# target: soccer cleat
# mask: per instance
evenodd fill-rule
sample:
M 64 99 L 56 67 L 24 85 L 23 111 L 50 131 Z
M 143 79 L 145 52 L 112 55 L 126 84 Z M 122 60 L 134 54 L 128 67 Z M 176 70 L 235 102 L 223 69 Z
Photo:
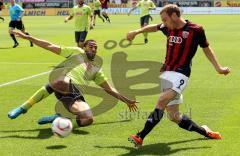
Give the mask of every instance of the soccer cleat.
M 41 125 L 51 123 L 58 117 L 60 117 L 60 114 L 54 114 L 56 115 L 47 116 L 43 117 L 38 120 L 38 124 Z
M 17 48 L 15 47 L 19 46 L 19 43 L 15 43 L 13 47 L 13 48 Z
M 147 44 L 148 43 L 148 39 L 144 39 L 144 43 Z
M 27 112 L 27 110 L 25 110 L 25 109 L 21 107 L 18 107 L 14 109 L 8 113 L 8 117 L 11 119 L 15 119 L 16 118 L 21 114 L 23 114 Z
M 30 43 L 30 47 L 33 47 L 33 43 L 31 41 Z
M 222 139 L 222 138 L 219 132 L 215 132 L 213 131 L 205 125 L 202 125 L 204 126 L 200 126 L 205 129 L 207 134 L 207 137 L 211 139 Z
M 143 139 L 142 141 L 142 137 L 141 139 L 138 135 L 132 135 L 128 138 L 128 142 L 129 141 L 134 144 L 134 147 L 138 149 L 138 148 L 142 147 Z

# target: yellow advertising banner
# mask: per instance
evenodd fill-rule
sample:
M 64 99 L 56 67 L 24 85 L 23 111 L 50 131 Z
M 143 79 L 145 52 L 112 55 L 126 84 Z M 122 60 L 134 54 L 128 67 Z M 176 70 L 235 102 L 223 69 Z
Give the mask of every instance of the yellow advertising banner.
M 44 9 L 45 8 L 41 9 L 25 9 L 24 16 L 65 16 L 69 15 L 70 8 L 58 9 L 52 8 L 48 8 Z M 2 15 L 5 16 L 9 16 L 9 12 L 8 9 L 4 9 L 3 11 L 2 9 Z
M 214 6 L 217 7 L 240 7 L 240 1 L 238 0 L 215 0 L 214 2 Z

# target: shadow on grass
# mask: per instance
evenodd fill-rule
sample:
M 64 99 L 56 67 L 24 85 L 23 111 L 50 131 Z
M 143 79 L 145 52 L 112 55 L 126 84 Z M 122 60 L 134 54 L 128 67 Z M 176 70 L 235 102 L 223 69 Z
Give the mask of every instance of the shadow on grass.
M 12 47 L 0 47 L 0 49 L 12 49 Z
M 6 130 L 0 131 L 0 133 L 10 133 L 13 135 L 4 136 L 0 136 L 0 138 L 11 138 L 28 139 L 48 139 L 53 136 L 53 134 L 51 128 L 46 128 L 44 129 L 37 129 L 15 130 Z M 105 122 L 97 123 L 92 124 L 94 125 L 111 124 L 119 123 L 123 123 L 131 121 L 132 120 L 123 120 L 119 121 Z M 88 135 L 89 133 L 89 132 L 81 130 L 77 128 L 76 128 L 74 129 L 73 129 L 72 133 L 78 135 Z M 29 133 L 31 135 L 31 132 L 39 132 L 37 136 L 28 136 L 19 133 L 25 133 Z M 15 133 L 17 134 L 12 134 Z
M 0 131 L 2 133 L 17 133 L 16 135 L 2 136 L 0 136 L 0 138 L 12 138 L 29 139 L 49 139 L 52 135 L 53 137 L 53 134 L 51 128 L 46 128 L 48 129 L 36 129 L 24 130 L 20 130 L 4 131 Z M 85 135 L 89 134 L 89 132 L 77 129 L 73 129 L 72 133 L 78 135 Z M 31 132 L 29 133 L 34 132 L 38 132 L 40 133 L 36 136 L 24 136 L 18 133 L 20 132 L 28 132 L 26 133 Z
M 54 145 L 50 146 L 47 146 L 46 149 L 55 150 L 57 150 L 67 148 L 67 146 L 63 145 Z
M 145 45 L 145 43 L 133 43 L 130 45 Z
M 212 148 L 208 146 L 196 147 L 185 147 L 173 149 L 170 146 L 170 145 L 181 144 L 188 142 L 203 140 L 207 140 L 205 139 L 199 138 L 197 139 L 185 140 L 173 142 L 165 143 L 161 143 L 145 145 L 141 148 L 140 149 L 136 149 L 132 147 L 124 146 L 106 146 L 108 147 L 94 146 L 97 148 L 115 148 L 127 150 L 129 151 L 128 153 L 119 155 L 120 156 L 124 156 L 141 155 L 166 155 L 176 153 L 181 151 L 192 150 L 203 149 L 210 148 Z
M 117 121 L 105 122 L 93 123 L 93 125 L 101 125 L 110 124 L 121 123 L 130 122 L 132 120 L 119 120 L 121 121 Z

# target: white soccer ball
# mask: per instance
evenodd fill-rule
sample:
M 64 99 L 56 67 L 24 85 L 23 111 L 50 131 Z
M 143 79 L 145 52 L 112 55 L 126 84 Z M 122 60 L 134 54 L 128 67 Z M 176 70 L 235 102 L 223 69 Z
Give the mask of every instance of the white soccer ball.
M 54 135 L 61 137 L 67 137 L 71 132 L 73 127 L 72 124 L 71 120 L 66 118 L 60 117 L 57 118 L 53 121 L 52 126 L 51 128 L 53 133 L 54 133 Z

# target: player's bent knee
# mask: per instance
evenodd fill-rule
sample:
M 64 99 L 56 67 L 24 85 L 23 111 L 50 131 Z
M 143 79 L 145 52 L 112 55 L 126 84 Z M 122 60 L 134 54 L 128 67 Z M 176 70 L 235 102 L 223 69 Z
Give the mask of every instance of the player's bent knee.
M 179 123 L 181 119 L 179 113 L 168 113 L 168 119 L 173 122 L 178 124 Z
M 69 87 L 68 83 L 63 80 L 59 80 L 55 81 L 50 84 L 52 88 L 56 91 L 61 92 L 67 92 L 68 90 L 68 85 Z
M 168 103 L 169 100 L 171 100 L 164 96 L 161 96 L 158 100 L 157 105 L 162 108 L 165 108 Z
M 77 116 L 76 121 L 79 127 L 82 127 L 87 126 L 92 124 L 94 120 L 93 119 L 92 117 L 88 117 L 82 118 L 79 116 Z

